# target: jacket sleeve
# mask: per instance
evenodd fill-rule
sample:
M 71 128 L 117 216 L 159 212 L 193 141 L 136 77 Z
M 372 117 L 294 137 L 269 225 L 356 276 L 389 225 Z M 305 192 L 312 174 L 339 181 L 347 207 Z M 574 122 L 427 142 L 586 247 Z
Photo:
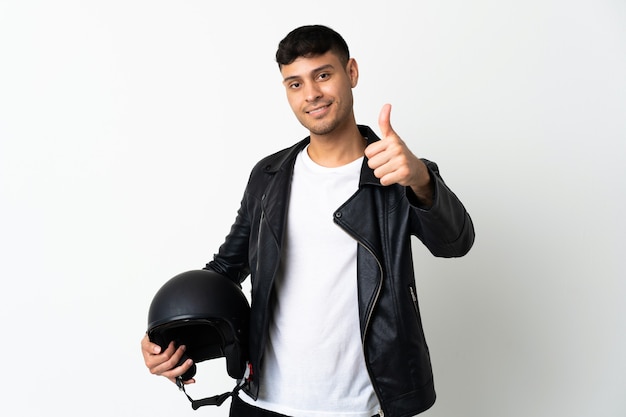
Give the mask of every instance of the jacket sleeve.
M 250 274 L 249 260 L 248 256 L 250 229 L 250 219 L 247 207 L 247 192 L 243 198 L 234 223 L 220 248 L 211 261 L 206 265 L 205 269 L 212 270 L 226 276 L 239 285 Z
M 473 246 L 475 235 L 473 223 L 464 206 L 458 198 L 448 187 L 443 180 L 435 163 L 424 159 L 426 165 L 434 182 L 434 194 L 432 207 L 425 209 L 420 207 L 415 196 L 410 189 L 407 189 L 407 197 L 412 206 L 413 222 L 413 231 L 434 256 L 441 257 L 459 257 L 465 255 Z

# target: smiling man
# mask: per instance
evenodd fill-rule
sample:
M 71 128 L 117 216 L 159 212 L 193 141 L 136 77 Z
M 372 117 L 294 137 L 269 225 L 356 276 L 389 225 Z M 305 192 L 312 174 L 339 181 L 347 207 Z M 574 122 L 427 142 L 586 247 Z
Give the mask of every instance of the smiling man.
M 436 163 L 416 157 L 390 125 L 391 105 L 382 106 L 378 123 L 380 138 L 368 127 L 355 123 L 352 89 L 358 84 L 358 66 L 343 38 L 331 28 L 316 25 L 297 28 L 281 40 L 276 55 L 290 107 L 310 135 L 293 146 L 264 158 L 253 169 L 235 221 L 222 246 L 206 268 L 219 273 L 240 284 L 250 274 L 252 289 L 249 345 L 252 374 L 240 394 L 232 399 L 230 416 L 365 417 L 376 415 L 403 417 L 419 414 L 433 405 L 435 398 L 432 370 L 418 306 L 410 238 L 415 235 L 436 257 L 456 257 L 465 255 L 474 243 L 473 223 L 461 202 L 441 179 Z M 145 362 L 150 371 L 173 380 L 192 366 L 191 360 L 176 366 L 185 349 L 171 344 L 165 351 L 144 337 L 141 344 Z
M 348 129 L 358 134 L 353 113 L 353 100 L 351 90 L 356 86 L 358 79 L 358 69 L 356 61 L 352 59 L 344 60 L 332 52 L 327 52 L 322 55 L 296 58 L 291 64 L 281 66 L 281 72 L 284 77 L 283 82 L 287 92 L 287 97 L 291 107 L 299 121 L 315 136 L 340 135 Z

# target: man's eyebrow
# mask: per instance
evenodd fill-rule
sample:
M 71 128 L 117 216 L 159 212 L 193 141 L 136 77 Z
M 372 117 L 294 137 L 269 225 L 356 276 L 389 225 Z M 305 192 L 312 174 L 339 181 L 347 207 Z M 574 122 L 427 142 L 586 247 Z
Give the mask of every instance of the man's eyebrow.
M 325 70 L 334 68 L 332 64 L 325 64 L 310 71 L 311 74 Z M 291 76 L 286 77 L 283 79 L 283 83 L 285 83 L 296 79 L 300 79 L 302 77 L 298 75 L 293 75 Z

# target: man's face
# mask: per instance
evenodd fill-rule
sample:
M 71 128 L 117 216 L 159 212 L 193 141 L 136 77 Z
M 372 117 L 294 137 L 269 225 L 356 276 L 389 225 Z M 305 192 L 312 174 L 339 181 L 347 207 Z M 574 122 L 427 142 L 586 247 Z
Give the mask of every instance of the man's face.
M 330 51 L 324 54 L 310 57 L 300 57 L 290 64 L 282 66 L 281 70 L 289 104 L 300 123 L 315 135 L 325 135 L 329 134 L 353 120 L 353 102 L 352 89 L 356 86 L 358 78 L 358 68 L 356 62 L 351 58 L 345 67 L 336 55 Z

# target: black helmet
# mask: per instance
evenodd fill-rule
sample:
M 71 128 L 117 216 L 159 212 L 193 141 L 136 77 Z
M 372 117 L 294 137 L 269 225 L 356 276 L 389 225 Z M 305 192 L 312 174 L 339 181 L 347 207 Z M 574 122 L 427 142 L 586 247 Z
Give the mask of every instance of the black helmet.
M 178 365 L 190 357 L 195 364 L 184 374 L 177 378 L 178 387 L 184 390 L 183 381 L 192 378 L 196 371 L 195 363 L 225 356 L 228 375 L 235 379 L 245 379 L 247 368 L 248 329 L 250 310 L 249 304 L 240 287 L 225 276 L 209 270 L 192 270 L 177 275 L 169 280 L 158 290 L 151 303 L 148 316 L 148 335 L 151 341 L 165 349 L 172 340 L 178 346 L 184 344 L 186 348 L 185 354 Z M 199 401 L 190 400 L 194 409 L 202 405 L 211 404 L 220 405 L 231 393 Z M 238 390 L 245 380 L 235 388 Z

